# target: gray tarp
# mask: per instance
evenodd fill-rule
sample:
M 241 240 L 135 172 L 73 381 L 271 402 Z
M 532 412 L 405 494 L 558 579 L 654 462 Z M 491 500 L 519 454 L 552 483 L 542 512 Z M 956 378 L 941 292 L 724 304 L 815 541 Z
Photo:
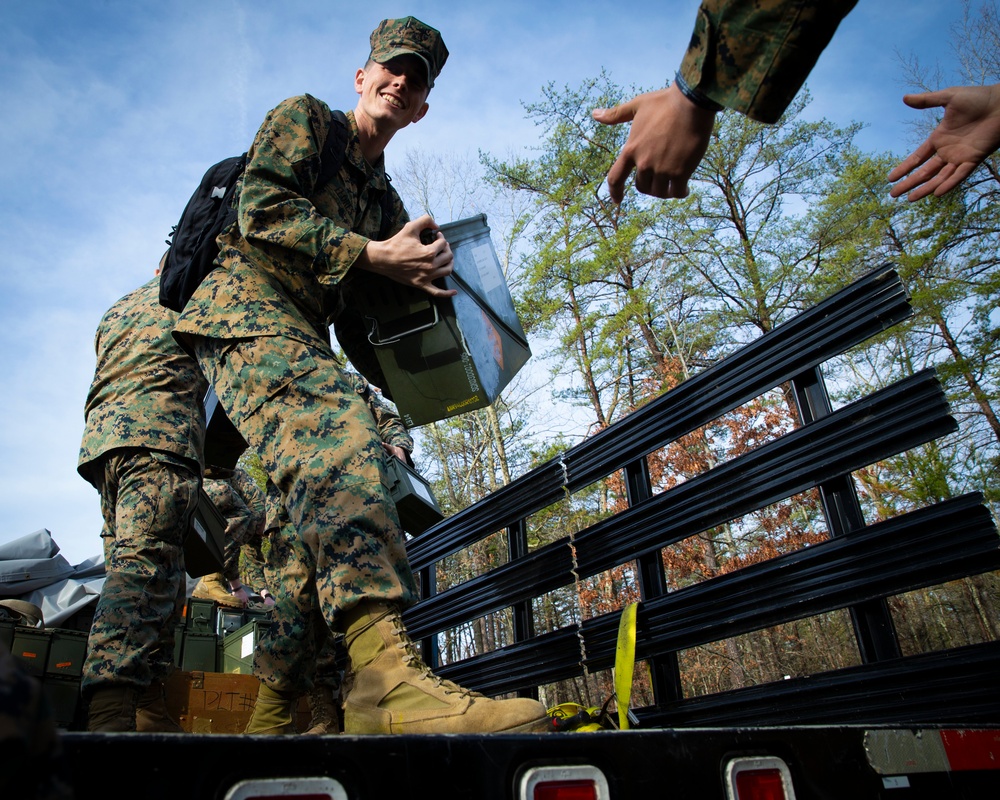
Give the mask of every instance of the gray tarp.
M 77 611 L 90 603 L 96 603 L 104 583 L 105 572 L 103 555 L 94 556 L 74 566 L 69 564 L 59 553 L 59 548 L 47 529 L 41 529 L 33 533 L 0 545 L 0 599 L 15 599 L 32 603 L 42 611 L 44 627 L 56 628 Z M 197 583 L 197 579 L 187 576 L 188 596 Z
M 42 610 L 44 627 L 56 627 L 81 608 L 96 601 L 103 585 L 105 572 L 103 556 L 95 556 L 75 566 L 69 564 L 59 552 L 59 548 L 46 528 L 0 545 L 0 598 L 10 598 L 30 602 Z

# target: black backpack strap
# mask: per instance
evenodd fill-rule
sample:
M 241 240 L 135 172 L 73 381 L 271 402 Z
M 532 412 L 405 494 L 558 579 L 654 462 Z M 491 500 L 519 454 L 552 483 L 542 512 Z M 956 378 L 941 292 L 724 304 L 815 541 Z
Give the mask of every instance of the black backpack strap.
M 386 240 L 395 221 L 393 204 L 392 200 L 393 192 L 388 189 L 382 195 L 380 200 L 382 212 L 382 217 L 379 235 L 379 240 Z M 386 173 L 385 175 L 387 184 L 391 183 L 391 177 Z
M 345 157 L 349 133 L 349 124 L 346 116 L 342 110 L 332 110 L 330 127 L 320 155 L 320 169 L 315 188 L 316 191 L 334 178 L 339 171 Z

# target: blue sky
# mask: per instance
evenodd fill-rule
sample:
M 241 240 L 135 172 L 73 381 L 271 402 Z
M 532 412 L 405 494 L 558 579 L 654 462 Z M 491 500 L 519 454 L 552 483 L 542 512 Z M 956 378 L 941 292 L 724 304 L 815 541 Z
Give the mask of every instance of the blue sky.
M 480 149 L 501 157 L 535 146 L 539 133 L 522 112 L 546 84 L 575 87 L 604 70 L 623 87 L 658 88 L 673 76 L 689 37 L 697 5 L 695 0 L 618 3 L 589 1 L 345 3 L 328 0 L 265 2 L 253 0 L 0 0 L 0 95 L 7 122 L 0 126 L 2 202 L 0 292 L 0 367 L 8 388 L 0 397 L 0 543 L 47 527 L 71 564 L 101 553 L 98 493 L 75 472 L 86 394 L 94 368 L 93 333 L 107 306 L 150 277 L 185 202 L 207 165 L 246 148 L 267 110 L 286 97 L 309 91 L 335 107 L 354 107 L 353 73 L 367 57 L 369 33 L 381 18 L 413 15 L 441 30 L 451 55 L 432 95 L 428 117 L 395 139 L 386 160 L 390 172 L 409 151 L 475 159 Z M 856 141 L 863 149 L 907 154 L 916 142 L 912 124 L 921 114 L 904 107 L 901 55 L 949 71 L 955 62 L 948 31 L 961 17 L 961 4 L 936 0 L 861 0 L 822 56 L 808 83 L 813 99 L 808 116 L 868 125 Z

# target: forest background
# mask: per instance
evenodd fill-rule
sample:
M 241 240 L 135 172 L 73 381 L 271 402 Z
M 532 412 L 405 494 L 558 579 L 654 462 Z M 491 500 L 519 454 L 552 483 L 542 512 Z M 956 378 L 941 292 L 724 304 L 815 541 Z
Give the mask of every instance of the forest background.
M 484 212 L 535 353 L 532 365 L 491 408 L 420 427 L 420 469 L 430 478 L 445 513 L 454 513 L 567 448 L 565 432 L 544 427 L 549 404 L 572 404 L 578 423 L 594 434 L 879 265 L 891 262 L 902 276 L 916 311 L 913 319 L 822 367 L 838 406 L 929 366 L 936 367 L 960 427 L 954 435 L 859 471 L 853 476 L 868 524 L 969 491 L 981 491 L 995 516 L 1000 498 L 998 392 L 1000 179 L 996 155 L 947 197 L 912 204 L 889 198 L 885 177 L 899 157 L 859 149 L 854 143 L 861 126 L 805 120 L 810 95 L 803 91 L 776 126 L 763 126 L 733 112 L 720 115 L 711 144 L 684 201 L 657 201 L 628 190 L 621 206 L 610 203 L 601 184 L 628 131 L 594 124 L 589 110 L 618 104 L 635 93 L 601 74 L 574 87 L 551 84 L 524 110 L 543 135 L 535 156 L 506 159 L 482 152 L 479 162 L 412 157 L 394 179 L 409 207 L 426 209 L 440 221 Z M 846 612 L 806 620 L 679 654 L 687 696 L 860 664 Z M 817 496 L 808 493 L 680 543 L 662 552 L 667 584 L 671 591 L 820 541 L 828 535 Z M 891 607 L 905 655 L 998 638 L 998 575 L 988 574 L 891 599 Z M 798 426 L 796 409 L 781 390 L 767 394 L 647 458 L 656 492 L 667 489 Z M 637 576 L 628 565 L 535 602 L 536 629 L 542 633 L 638 600 Z M 995 4 L 966 5 L 965 21 L 952 32 L 960 83 L 985 84 L 1000 81 L 1000 22 Z M 627 506 L 623 481 L 611 477 L 528 520 L 532 547 L 561 538 Z M 442 660 L 455 660 L 511 642 L 512 621 L 503 613 L 451 632 L 441 640 Z M 503 532 L 442 564 L 439 589 L 463 582 L 503 561 Z M 555 687 L 553 697 L 572 693 L 598 705 L 611 691 L 610 677 L 583 676 L 573 687 Z M 915 61 L 900 64 L 915 92 L 943 85 Z M 640 677 L 636 700 L 640 705 L 649 685 Z

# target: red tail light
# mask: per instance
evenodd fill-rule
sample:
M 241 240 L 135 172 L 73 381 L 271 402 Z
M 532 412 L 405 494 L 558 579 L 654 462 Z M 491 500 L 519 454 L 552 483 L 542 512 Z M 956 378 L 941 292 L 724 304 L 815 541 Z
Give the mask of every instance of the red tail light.
M 781 759 L 769 757 L 736 758 L 726 765 L 726 788 L 728 800 L 794 800 L 795 796 L 789 769 Z
M 576 765 L 572 766 L 543 766 L 529 768 L 520 778 L 518 800 L 609 800 L 610 796 L 607 781 L 602 772 L 595 767 L 587 765 Z
M 531 800 L 597 800 L 597 789 L 593 781 L 579 780 L 570 780 L 568 781 L 551 781 L 543 783 L 535 787 Z

